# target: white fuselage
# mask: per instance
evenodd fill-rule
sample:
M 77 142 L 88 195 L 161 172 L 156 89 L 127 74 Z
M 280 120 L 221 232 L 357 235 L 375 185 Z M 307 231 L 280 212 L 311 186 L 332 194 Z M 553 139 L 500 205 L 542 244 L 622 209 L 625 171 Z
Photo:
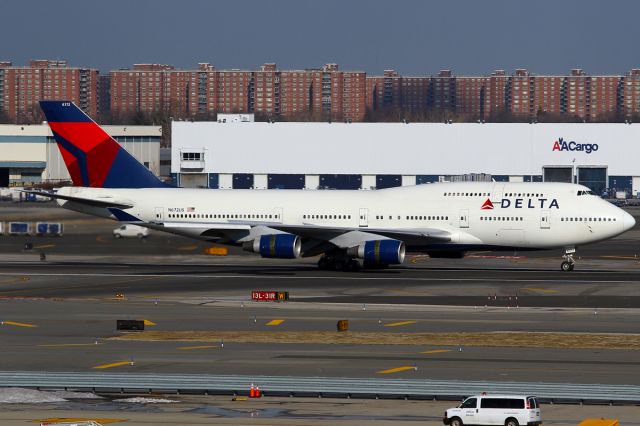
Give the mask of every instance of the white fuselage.
M 202 232 L 217 228 L 247 230 L 255 226 L 283 225 L 365 231 L 370 230 L 436 229 L 450 233 L 451 242 L 436 244 L 407 244 L 411 250 L 450 249 L 535 249 L 568 248 L 604 240 L 620 234 L 634 226 L 635 222 L 631 215 L 596 196 L 587 193 L 588 188 L 579 185 L 556 183 L 461 182 L 429 184 L 372 191 L 304 190 L 222 190 L 171 188 L 129 189 L 107 189 L 72 187 L 62 188 L 59 193 L 86 198 L 117 201 L 134 206 L 124 210 L 150 227 L 191 237 L 207 239 Z M 67 208 L 105 217 L 113 217 L 106 209 L 84 206 L 74 202 L 59 200 L 60 204 Z

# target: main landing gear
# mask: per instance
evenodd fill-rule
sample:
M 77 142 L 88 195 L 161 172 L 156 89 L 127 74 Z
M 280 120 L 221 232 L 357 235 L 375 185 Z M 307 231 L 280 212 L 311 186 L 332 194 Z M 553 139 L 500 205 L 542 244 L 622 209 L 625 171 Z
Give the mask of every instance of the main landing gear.
M 575 248 L 567 248 L 566 250 L 565 248 L 565 253 L 563 256 L 564 261 L 561 264 L 561 270 L 564 271 L 570 271 L 574 270 L 575 262 L 574 258 L 573 257 L 575 253 Z
M 318 260 L 318 265 L 319 269 L 324 270 L 343 271 L 347 271 L 354 272 L 360 270 L 361 266 L 358 260 L 351 258 L 344 257 L 338 256 L 332 256 L 324 255 Z

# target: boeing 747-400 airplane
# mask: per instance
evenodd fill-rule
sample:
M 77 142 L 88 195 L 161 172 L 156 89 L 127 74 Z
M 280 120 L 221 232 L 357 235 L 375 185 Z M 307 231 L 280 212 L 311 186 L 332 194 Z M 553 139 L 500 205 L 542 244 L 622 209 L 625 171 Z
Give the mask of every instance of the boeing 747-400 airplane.
M 469 250 L 516 250 L 565 249 L 561 270 L 573 270 L 575 247 L 612 238 L 632 228 L 636 222 L 631 215 L 596 196 L 585 186 L 562 183 L 520 183 L 484 182 L 440 183 L 366 191 L 278 190 L 227 190 L 175 188 L 163 183 L 133 157 L 71 101 L 42 101 L 41 105 L 73 181 L 74 187 L 64 187 L 51 196 L 64 208 L 189 237 L 224 244 L 237 245 L 268 258 L 295 258 L 321 255 L 318 264 L 321 269 L 356 270 L 362 266 L 375 268 L 404 263 L 405 251 L 426 253 L 433 257 L 461 257 Z

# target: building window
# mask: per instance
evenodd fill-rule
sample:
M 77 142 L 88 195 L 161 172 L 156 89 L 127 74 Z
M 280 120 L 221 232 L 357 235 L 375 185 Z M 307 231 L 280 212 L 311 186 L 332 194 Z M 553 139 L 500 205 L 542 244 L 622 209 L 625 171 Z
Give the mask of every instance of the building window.
M 181 154 L 183 162 L 184 161 L 202 161 L 202 153 L 200 152 L 182 152 Z

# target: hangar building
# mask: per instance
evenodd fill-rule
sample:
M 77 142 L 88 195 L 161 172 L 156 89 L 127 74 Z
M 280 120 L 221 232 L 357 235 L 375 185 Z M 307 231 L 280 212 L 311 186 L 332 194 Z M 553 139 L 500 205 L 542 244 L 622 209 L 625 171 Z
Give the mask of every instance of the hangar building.
M 540 181 L 580 182 L 600 194 L 608 190 L 623 190 L 636 196 L 640 188 L 640 124 L 608 123 L 453 123 L 396 123 L 188 122 L 172 122 L 172 175 L 182 187 L 243 188 L 371 189 L 454 180 L 488 180 L 517 182 Z
M 47 124 L 40 125 L 0 125 L 0 187 L 28 185 L 45 181 L 54 183 L 64 181 L 69 181 L 70 177 L 50 129 Z M 158 176 L 160 170 L 160 153 L 161 126 L 113 126 L 102 126 L 106 132 L 113 136 L 125 149 Z

